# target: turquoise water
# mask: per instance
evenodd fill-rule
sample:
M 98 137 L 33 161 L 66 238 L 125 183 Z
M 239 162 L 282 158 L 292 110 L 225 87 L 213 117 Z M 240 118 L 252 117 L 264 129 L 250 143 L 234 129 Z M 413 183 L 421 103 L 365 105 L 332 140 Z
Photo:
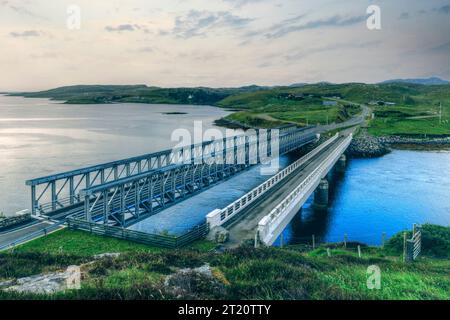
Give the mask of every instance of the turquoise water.
M 411 228 L 413 223 L 431 223 L 450 226 L 450 152 L 425 152 L 396 150 L 384 157 L 373 159 L 350 159 L 346 172 L 341 176 L 334 174 L 332 178 L 329 209 L 325 212 L 315 211 L 311 206 L 313 195 L 308 201 L 301 212 L 299 212 L 285 230 L 283 234 L 285 242 L 294 243 L 309 241 L 312 234 L 323 241 L 342 241 L 346 233 L 349 239 L 375 245 L 380 244 L 383 231 L 388 237 L 402 230 Z

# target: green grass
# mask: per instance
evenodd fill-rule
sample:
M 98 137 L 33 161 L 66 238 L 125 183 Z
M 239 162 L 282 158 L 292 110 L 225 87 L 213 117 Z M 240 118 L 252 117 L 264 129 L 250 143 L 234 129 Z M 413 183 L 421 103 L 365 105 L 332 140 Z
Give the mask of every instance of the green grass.
M 49 254 L 61 254 L 74 255 L 83 257 L 87 257 L 104 253 L 145 252 L 163 252 L 169 249 L 159 248 L 124 240 L 90 234 L 86 232 L 64 229 L 56 232 L 49 235 L 24 244 L 16 248 L 15 252 L 23 253 L 36 252 L 41 252 Z M 202 251 L 207 251 L 214 248 L 214 244 L 208 241 L 196 241 L 189 246 L 190 248 Z
M 140 251 L 161 252 L 163 249 L 132 242 L 120 240 L 118 239 L 93 235 L 82 231 L 78 231 L 63 229 L 63 230 L 55 232 L 49 235 L 24 244 L 15 249 L 16 252 L 42 252 L 50 254 L 54 254 L 63 253 L 71 255 L 84 256 L 91 256 L 102 253 Z
M 173 299 L 177 297 L 165 289 L 163 283 L 166 276 L 172 274 L 180 268 L 193 268 L 209 263 L 219 285 L 217 289 L 203 279 L 194 277 L 187 280 L 194 291 L 180 297 L 191 299 L 399 299 L 411 300 L 434 299 L 450 299 L 449 227 L 423 225 L 423 255 L 414 263 L 404 264 L 401 257 L 401 233 L 391 238 L 384 249 L 362 245 L 362 258 L 358 257 L 353 244 L 344 249 L 340 243 L 327 245 L 331 250 L 331 257 L 327 256 L 326 245 L 309 252 L 298 246 L 290 246 L 283 248 L 255 248 L 245 246 L 222 253 L 216 253 L 209 251 L 214 245 L 203 240 L 190 247 L 177 250 L 157 249 L 111 238 L 100 237 L 81 232 L 65 230 L 23 245 L 12 252 L 0 253 L 0 278 L 5 279 L 64 269 L 71 264 L 83 264 L 84 277 L 81 290 L 64 292 L 53 295 L 34 295 L 0 291 L 0 299 Z M 367 267 L 377 265 L 381 271 L 381 290 L 371 290 L 367 288 Z M 105 252 L 123 252 L 118 258 L 105 258 L 92 262 L 90 255 Z M 64 248 L 62 253 L 58 248 L 65 244 Z
M 450 135 L 450 85 L 434 86 L 429 86 L 410 84 L 392 84 L 374 85 L 354 83 L 337 85 L 325 84 L 308 85 L 296 88 L 276 88 L 232 95 L 218 102 L 219 106 L 246 110 L 243 115 L 232 114 L 228 117 L 248 124 L 257 120 L 261 115 L 270 116 L 281 122 L 293 122 L 301 125 L 322 123 L 345 120 L 357 113 L 356 109 L 342 114 L 342 105 L 351 102 L 362 104 L 366 104 L 372 101 L 385 101 L 397 103 L 393 106 L 374 106 L 375 119 L 370 124 L 369 132 L 376 135 Z M 322 106 L 321 100 L 331 96 L 341 96 L 340 106 Z M 286 100 L 285 94 L 297 95 L 302 94 L 308 97 L 300 101 Z M 442 124 L 438 122 L 439 103 L 442 103 Z M 264 122 L 263 125 L 270 126 Z
M 369 133 L 377 136 L 386 135 L 450 135 L 450 121 L 439 123 L 438 118 L 409 119 L 402 117 L 382 117 L 376 118 L 370 122 Z

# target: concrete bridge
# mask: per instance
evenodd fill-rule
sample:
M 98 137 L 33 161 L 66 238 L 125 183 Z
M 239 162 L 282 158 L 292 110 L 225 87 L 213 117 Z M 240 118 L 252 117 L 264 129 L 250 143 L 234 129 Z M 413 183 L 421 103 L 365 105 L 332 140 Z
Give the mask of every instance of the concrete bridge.
M 352 133 L 346 134 L 337 134 L 304 156 L 276 175 L 226 207 L 222 209 L 217 209 L 208 214 L 207 219 L 212 234 L 220 227 L 225 227 L 229 232 L 229 241 L 226 246 L 238 246 L 243 240 L 254 239 L 256 244 L 272 245 L 277 238 L 313 192 L 316 192 L 315 199 L 315 205 L 326 207 L 328 203 L 328 183 L 325 177 L 336 164 L 341 170 L 345 165 L 345 157 L 344 153 L 352 139 Z

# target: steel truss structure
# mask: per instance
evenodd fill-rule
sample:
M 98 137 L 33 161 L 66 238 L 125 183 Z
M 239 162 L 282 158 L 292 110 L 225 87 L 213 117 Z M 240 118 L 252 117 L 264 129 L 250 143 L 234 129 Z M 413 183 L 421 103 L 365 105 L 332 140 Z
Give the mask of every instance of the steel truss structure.
M 295 129 L 291 127 L 281 130 L 276 136 L 269 130 L 262 140 L 258 130 L 255 135 L 241 135 L 144 155 L 27 181 L 27 185 L 31 185 L 32 213 L 57 217 L 65 217 L 69 215 L 82 216 L 88 221 L 95 221 L 107 224 L 125 226 L 163 209 L 168 205 L 179 201 L 202 190 L 212 184 L 229 177 L 250 166 L 261 162 L 263 150 L 267 150 L 268 157 L 272 155 L 271 145 L 278 144 L 280 154 L 287 153 L 315 140 L 317 135 L 309 129 Z

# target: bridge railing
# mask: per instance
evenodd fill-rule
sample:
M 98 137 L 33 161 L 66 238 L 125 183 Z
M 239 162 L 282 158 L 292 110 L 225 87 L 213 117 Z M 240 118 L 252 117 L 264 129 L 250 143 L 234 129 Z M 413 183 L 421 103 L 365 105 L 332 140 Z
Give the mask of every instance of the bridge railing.
M 352 138 L 352 134 L 351 134 L 343 140 L 336 149 L 327 156 L 325 160 L 306 177 L 299 186 L 298 186 L 269 213 L 269 214 L 262 218 L 258 224 L 257 234 L 259 238 L 263 243 L 270 244 L 270 239 L 274 240 L 274 232 L 299 199 L 303 198 L 312 193 L 319 183 L 321 178 L 325 176 L 332 166 L 337 160 L 340 155 L 345 151 L 351 142 Z
M 331 144 L 338 138 L 338 134 L 329 139 L 325 142 L 275 175 L 226 207 L 222 209 L 216 209 L 207 215 L 207 220 L 211 228 L 225 224 L 229 221 L 234 218 L 247 207 L 286 178 L 293 172 L 316 155 Z

